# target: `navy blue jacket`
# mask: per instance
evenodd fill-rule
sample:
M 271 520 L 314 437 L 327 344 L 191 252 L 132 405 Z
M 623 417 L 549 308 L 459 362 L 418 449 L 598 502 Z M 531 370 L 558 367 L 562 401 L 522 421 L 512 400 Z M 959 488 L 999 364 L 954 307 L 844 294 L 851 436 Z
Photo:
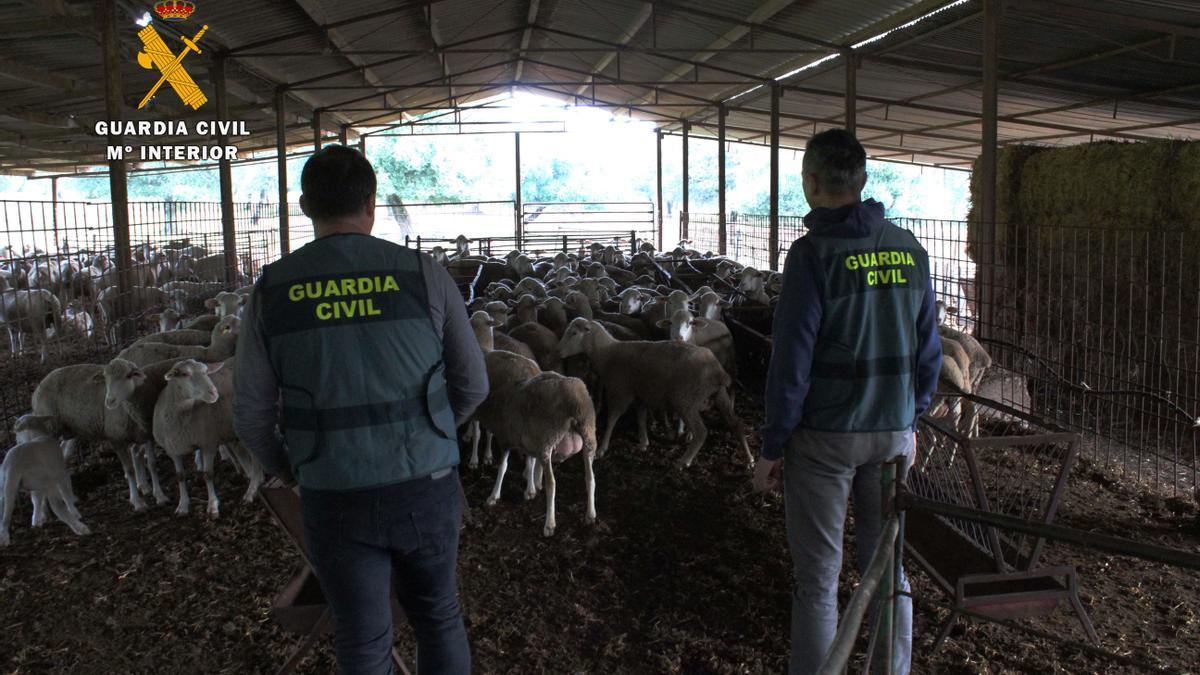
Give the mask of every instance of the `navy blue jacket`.
M 803 414 L 812 379 L 813 356 L 821 330 L 824 311 L 824 279 L 821 264 L 811 238 L 807 236 L 797 240 L 790 249 L 785 263 L 783 287 L 774 315 L 773 348 L 765 396 L 766 414 L 762 434 L 762 456 L 768 459 L 779 459 L 788 439 L 798 427 L 804 426 Z M 927 283 L 916 321 L 916 362 L 913 399 L 915 413 L 910 425 L 915 428 L 916 419 L 928 408 L 936 388 L 940 368 L 941 348 L 937 328 L 937 315 L 932 285 Z M 816 208 L 805 217 L 805 224 L 812 233 L 824 237 L 862 238 L 879 225 L 885 223 L 883 206 L 873 199 L 834 209 Z M 898 401 L 896 405 L 908 407 L 909 401 Z

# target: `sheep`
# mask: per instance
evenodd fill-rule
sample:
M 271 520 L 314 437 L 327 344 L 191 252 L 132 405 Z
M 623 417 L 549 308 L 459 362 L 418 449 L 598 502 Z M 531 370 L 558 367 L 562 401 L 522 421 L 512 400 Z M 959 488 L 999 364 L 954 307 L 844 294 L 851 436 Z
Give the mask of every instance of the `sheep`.
M 235 316 L 226 316 L 219 321 L 212 331 L 210 343 L 206 346 L 179 345 L 150 342 L 142 342 L 136 343 L 120 352 L 117 356 L 139 365 L 143 365 L 171 358 L 184 359 L 188 358 L 211 362 L 222 361 L 232 356 L 236 347 L 239 319 Z
M 47 325 L 54 326 L 56 336 L 62 332 L 61 305 L 57 297 L 47 289 L 30 289 L 28 290 L 0 290 L 0 323 L 4 324 L 9 334 L 12 354 L 17 357 L 26 347 L 26 335 L 32 335 L 39 346 L 40 356 L 43 363 L 48 359 L 49 349 L 47 334 Z
M 100 293 L 98 301 L 98 314 L 97 318 L 105 330 L 110 344 L 116 344 L 118 340 L 118 319 L 145 315 L 155 311 L 164 309 L 171 305 L 176 296 L 157 288 L 133 286 L 126 300 L 126 316 L 117 317 L 116 306 L 118 301 L 119 290 L 116 286 L 107 288 Z
M 95 323 L 91 313 L 86 310 L 80 301 L 72 300 L 65 308 L 62 322 L 63 333 L 89 339 L 93 337 L 95 328 Z
M 192 319 L 181 326 L 186 329 L 192 329 L 206 331 L 212 331 L 223 317 L 219 317 L 214 314 L 208 314 Z
M 657 299 L 642 307 L 641 320 L 649 330 L 663 338 L 667 337 L 667 333 L 661 326 L 660 322 L 668 320 L 678 311 L 688 309 L 688 296 L 684 291 L 674 290 L 668 293 L 665 298 Z
M 55 417 L 64 432 L 72 437 L 67 444 L 69 453 L 80 440 L 95 442 L 112 448 L 121 463 L 129 490 L 129 500 L 136 513 L 147 509 L 137 490 L 140 466 L 134 462 L 128 446 L 138 438 L 138 430 L 134 422 L 122 411 L 106 409 L 104 367 L 96 364 L 77 364 L 56 369 L 45 376 L 36 388 L 32 397 L 32 411 L 34 415 Z
M 176 515 L 188 515 L 190 503 L 184 472 L 183 458 L 199 451 L 199 463 L 206 485 L 208 500 L 207 514 L 213 518 L 219 517 L 219 501 L 213 481 L 213 465 L 221 445 L 236 441 L 232 417 L 226 407 L 216 405 L 219 399 L 218 389 L 209 375 L 220 372 L 225 363 L 207 365 L 193 359 L 186 359 L 175 364 L 164 377 L 168 382 L 155 404 L 152 425 L 154 440 L 173 461 L 180 494 Z
M 91 532 L 82 521 L 76 506 L 77 499 L 73 491 L 62 446 L 56 437 L 57 425 L 53 418 L 26 415 L 18 421 L 18 434 L 27 438 L 8 451 L 0 468 L 0 547 L 10 545 L 9 529 L 18 491 L 23 487 L 30 491 L 34 509 L 32 527 L 44 525 L 46 501 L 55 515 L 77 535 L 87 535 Z
M 214 310 L 216 316 L 221 317 L 236 315 L 240 316 L 241 309 L 247 298 L 245 295 L 232 292 L 222 291 L 212 298 L 207 299 L 204 304 L 206 308 Z
M 737 359 L 732 335 L 724 323 L 696 317 L 685 308 L 674 313 L 669 320 L 661 321 L 659 327 L 669 331 L 670 339 L 707 348 L 714 354 L 732 381 L 737 375 Z
M 541 303 L 539 315 L 539 321 L 554 332 L 560 337 L 564 332 L 568 324 L 568 319 L 565 302 L 558 298 L 548 298 Z
M 536 362 L 536 357 L 529 346 L 502 333 L 497 333 L 492 329 L 504 324 L 484 311 L 475 311 L 470 318 L 470 323 L 482 350 L 486 353 L 495 350 L 502 350 L 521 355 Z
M 169 331 L 154 333 L 144 336 L 133 343 L 134 345 L 141 344 L 155 343 L 171 345 L 190 346 L 207 346 L 215 336 L 213 331 L 204 331 L 193 329 L 177 329 Z
M 703 293 L 698 293 L 695 297 L 697 304 L 697 315 L 708 320 L 719 321 L 723 321 L 723 309 L 731 306 L 729 302 L 721 298 L 716 292 L 710 290 Z
M 586 522 L 590 524 L 596 522 L 594 461 L 596 454 L 595 411 L 582 380 L 553 373 L 542 373 L 508 387 L 497 417 L 483 421 L 508 447 L 513 447 L 526 456 L 528 469 L 526 499 L 536 496 L 536 475 L 544 476 L 546 495 L 546 508 L 543 536 L 552 536 L 556 528 L 555 500 L 556 486 L 553 465 L 583 451 L 587 499 Z M 494 488 L 486 503 L 490 507 L 498 502 L 510 451 L 506 449 L 501 459 Z
M 626 288 L 620 292 L 617 296 L 619 303 L 619 313 L 625 315 L 635 315 L 639 313 L 643 305 L 652 297 L 642 289 L 638 288 Z
M 559 339 L 552 330 L 535 322 L 528 322 L 519 325 L 508 332 L 510 337 L 523 343 L 531 349 L 540 368 L 545 371 L 551 371 L 562 372 L 562 359 L 558 354 L 557 347 Z
M 181 320 L 180 313 L 173 308 L 167 308 L 162 311 L 158 317 L 159 328 L 160 332 L 166 332 L 180 328 Z
M 741 421 L 736 415 L 727 391 L 732 381 L 710 350 L 679 342 L 618 342 L 598 323 L 580 318 L 570 324 L 559 345 L 560 355 L 565 357 L 586 353 L 592 364 L 608 414 L 604 434 L 597 451 L 601 458 L 607 449 L 613 429 L 621 416 L 634 402 L 643 404 L 638 410 L 639 446 L 648 447 L 646 428 L 646 407 L 667 411 L 683 418 L 693 435 L 689 448 L 679 462 L 681 467 L 689 467 L 707 438 L 707 429 L 699 413 L 715 400 L 718 411 L 739 438 L 748 462 L 752 465 L 755 459 L 746 439 Z
M 473 439 L 471 456 L 469 462 L 470 468 L 476 468 L 479 462 L 478 453 L 479 447 L 481 419 L 492 419 L 499 414 L 492 411 L 501 405 L 508 386 L 517 382 L 531 378 L 539 374 L 540 370 L 532 359 L 505 351 L 491 350 L 484 353 L 489 385 L 489 395 L 472 416 L 471 429 Z M 491 443 L 493 434 L 488 430 L 485 458 L 486 463 L 490 464 L 492 460 Z
M 766 281 L 764 274 L 753 267 L 747 267 L 742 270 L 738 279 L 737 288 L 745 297 L 747 301 L 766 306 L 770 304 L 770 298 L 765 291 Z

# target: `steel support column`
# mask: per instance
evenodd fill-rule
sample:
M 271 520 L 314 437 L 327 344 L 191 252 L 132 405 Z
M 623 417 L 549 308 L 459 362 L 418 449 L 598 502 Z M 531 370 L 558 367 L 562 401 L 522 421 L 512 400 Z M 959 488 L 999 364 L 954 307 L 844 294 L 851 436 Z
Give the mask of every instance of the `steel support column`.
M 280 250 L 282 255 L 287 255 L 290 251 L 290 231 L 288 199 L 287 140 L 286 105 L 286 90 L 282 87 L 278 87 L 275 94 L 277 173 L 278 195 L 278 219 Z
M 778 270 L 779 245 L 779 232 L 780 160 L 779 156 L 780 134 L 780 109 L 781 85 L 776 81 L 770 85 L 771 108 L 770 123 L 770 171 L 769 232 L 769 249 L 768 253 L 769 269 L 773 271 Z
M 314 153 L 320 150 L 322 146 L 322 131 L 321 120 L 322 114 L 319 109 L 314 109 L 312 116 L 312 123 L 313 137 Z
M 55 250 L 62 250 L 59 233 L 58 200 L 58 175 L 50 178 L 52 203 L 52 222 L 54 234 Z
M 225 281 L 231 288 L 239 285 L 237 252 L 231 170 L 231 161 L 223 158 L 218 162 L 220 191 L 221 215 L 225 265 Z M 227 93 L 225 59 L 224 55 L 218 55 L 213 64 L 213 75 L 215 82 L 216 116 L 219 121 L 229 120 L 228 98 Z M 218 133 L 218 145 L 223 147 L 229 145 L 228 134 Z
M 657 248 L 660 252 L 663 248 L 663 231 L 664 215 L 663 192 L 663 133 L 661 128 L 656 128 L 655 132 L 656 136 L 656 211 Z
M 680 217 L 680 238 L 686 241 L 689 237 L 689 225 L 688 221 L 689 213 L 689 142 L 690 122 L 684 119 L 682 127 L 682 166 L 681 170 L 682 180 L 682 193 Z
M 132 253 L 130 245 L 127 174 L 125 159 L 109 159 L 110 196 L 116 260 L 118 293 L 115 305 L 115 317 L 127 316 L 132 285 Z M 117 0 L 102 0 L 100 9 L 102 24 L 102 45 L 106 100 L 106 115 L 109 120 L 122 120 L 124 116 L 120 68 L 122 53 L 117 30 Z M 128 325 L 105 326 L 118 343 L 124 342 L 128 335 Z M 110 146 L 123 147 L 123 136 L 110 134 L 107 141 Z
M 365 157 L 367 156 L 367 135 L 360 133 L 359 138 L 359 150 L 361 154 Z
M 996 177 L 997 172 L 998 62 L 999 37 L 998 33 L 1001 9 L 999 0 L 983 0 L 983 67 L 981 152 L 978 165 L 980 192 L 980 203 L 977 215 L 979 231 L 986 239 L 984 243 L 984 285 L 986 289 L 980 296 L 981 303 L 980 314 L 982 331 L 994 330 L 995 326 L 993 319 L 995 307 L 998 256 L 997 245 Z
M 522 248 L 524 233 L 522 193 L 521 132 L 514 132 L 515 185 L 514 194 L 515 216 L 515 235 L 518 249 Z
M 727 109 L 723 102 L 718 109 L 718 208 L 719 212 L 718 219 L 718 253 L 725 256 L 727 252 L 726 180 L 726 123 Z
M 852 134 L 856 134 L 856 109 L 857 97 L 856 76 L 860 57 L 852 52 L 844 55 L 845 65 L 845 129 Z

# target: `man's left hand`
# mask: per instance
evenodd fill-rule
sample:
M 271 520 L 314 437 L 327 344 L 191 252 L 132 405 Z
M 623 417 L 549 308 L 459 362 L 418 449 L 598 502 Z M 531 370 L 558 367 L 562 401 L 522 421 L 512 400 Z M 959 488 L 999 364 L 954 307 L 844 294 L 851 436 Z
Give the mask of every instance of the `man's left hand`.
M 782 477 L 783 459 L 772 460 L 759 457 L 756 463 L 752 484 L 755 492 L 759 493 L 777 491 L 782 487 Z

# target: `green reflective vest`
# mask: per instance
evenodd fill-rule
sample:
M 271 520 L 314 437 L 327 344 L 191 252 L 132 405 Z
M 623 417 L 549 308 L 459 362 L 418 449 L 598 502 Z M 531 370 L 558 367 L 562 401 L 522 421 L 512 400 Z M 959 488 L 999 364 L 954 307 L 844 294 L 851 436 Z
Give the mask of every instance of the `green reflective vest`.
M 454 415 L 449 402 L 442 360 L 443 346 L 431 319 L 426 284 L 418 252 L 373 237 L 347 234 L 322 237 L 265 268 L 260 284 L 261 314 L 269 356 L 283 396 L 283 436 L 298 484 L 308 489 L 353 490 L 399 483 L 459 464 Z
M 927 254 L 911 233 L 881 219 L 872 224 L 866 236 L 857 239 L 823 235 L 817 230 L 809 234 L 823 277 L 822 319 L 813 357 L 810 388 L 805 401 L 802 425 L 807 428 L 831 431 L 895 431 L 910 428 L 915 414 L 915 377 L 918 343 L 916 321 L 929 280 L 929 264 Z

